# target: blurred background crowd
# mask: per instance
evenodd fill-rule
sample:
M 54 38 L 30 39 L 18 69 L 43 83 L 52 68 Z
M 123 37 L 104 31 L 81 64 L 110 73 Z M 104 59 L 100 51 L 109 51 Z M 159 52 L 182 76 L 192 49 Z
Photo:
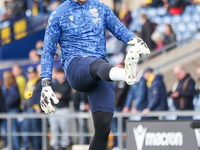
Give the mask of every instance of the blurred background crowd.
M 133 115 L 132 120 L 158 120 L 158 117 L 146 117 L 145 115 L 151 111 L 168 111 L 191 110 L 200 110 L 200 99 L 199 95 L 200 85 L 200 66 L 199 62 L 193 63 L 193 67 L 184 66 L 184 63 L 177 63 L 171 67 L 171 75 L 173 82 L 164 81 L 165 75 L 155 67 L 147 63 L 141 67 L 146 61 L 154 60 L 160 56 L 165 55 L 164 59 L 168 59 L 166 53 L 170 53 L 178 57 L 180 53 L 175 53 L 175 49 L 181 49 L 183 46 L 200 39 L 200 35 L 198 30 L 200 26 L 200 0 L 145 0 L 141 1 L 137 8 L 132 10 L 130 6 L 130 1 L 126 0 L 112 0 L 113 10 L 122 23 L 145 41 L 150 49 L 152 54 L 148 58 L 140 59 L 137 75 L 137 83 L 129 87 L 124 81 L 115 82 L 115 111 L 125 113 L 130 112 L 134 114 L 141 111 L 142 115 Z M 3 0 L 0 2 L 1 38 L 0 88 L 0 112 L 5 113 L 27 113 L 39 115 L 43 113 L 40 107 L 41 80 L 40 77 L 41 70 L 40 65 L 40 60 L 43 48 L 43 38 L 47 20 L 50 13 L 65 0 Z M 60 103 L 55 105 L 56 110 L 54 114 L 70 114 L 70 112 L 88 112 L 90 109 L 87 99 L 87 94 L 78 92 L 71 88 L 60 65 L 61 50 L 58 43 L 56 51 L 52 81 L 52 87 Z M 79 139 L 75 141 L 68 134 L 71 130 L 71 119 L 65 118 L 60 119 L 51 117 L 48 121 L 48 126 L 51 134 L 49 142 L 50 147 L 55 150 L 68 148 L 74 143 L 90 144 L 90 137 L 85 137 L 83 142 Z M 124 69 L 124 58 L 129 48 L 127 45 L 119 41 L 107 30 L 106 35 L 107 48 L 106 49 L 109 62 L 113 65 Z M 17 118 L 19 119 L 12 119 L 12 132 L 34 133 L 42 130 L 41 119 Z M 31 148 L 35 150 L 42 150 L 41 136 L 12 136 L 13 141 L 12 145 L 14 150 L 27 150 Z M 85 118 L 81 124 L 79 119 L 75 119 L 76 127 L 76 131 L 82 130 L 86 133 L 90 132 L 89 127 L 88 120 Z M 163 119 L 169 120 L 190 119 L 199 119 L 200 116 L 168 116 Z M 7 133 L 7 119 L 0 119 L 1 131 L 1 135 Z M 2 136 L 0 144 L 6 150 L 8 141 L 7 136 Z M 112 132 L 117 133 L 117 119 L 114 118 L 112 124 Z M 34 41 L 28 38 L 41 31 L 41 36 L 34 37 Z M 117 137 L 114 137 L 114 143 L 112 147 L 118 147 Z M 14 44 L 18 43 L 23 46 L 19 48 Z M 56 135 L 59 131 L 61 136 Z M 23 39 L 29 39 L 24 42 Z

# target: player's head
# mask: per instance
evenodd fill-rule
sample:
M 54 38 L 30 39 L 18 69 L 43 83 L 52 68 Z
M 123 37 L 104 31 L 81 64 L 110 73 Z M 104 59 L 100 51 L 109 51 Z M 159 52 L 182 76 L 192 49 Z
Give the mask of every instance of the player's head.
M 147 81 L 152 73 L 153 73 L 153 69 L 151 68 L 146 68 L 143 74 L 144 79 Z
M 186 71 L 184 67 L 180 65 L 178 65 L 174 67 L 174 70 L 173 70 L 176 77 L 179 81 L 180 81 L 185 78 L 186 74 L 187 75 Z
M 142 24 L 145 24 L 148 19 L 146 15 L 144 14 L 140 14 L 140 20 Z
M 55 77 L 59 83 L 63 83 L 65 80 L 65 74 L 63 70 L 64 69 L 59 68 L 55 68 L 54 73 L 55 73 Z
M 12 74 L 16 77 L 22 74 L 22 68 L 18 65 L 13 65 L 12 68 Z
M 196 70 L 196 72 L 199 78 L 200 78 L 200 65 Z
M 38 76 L 37 75 L 36 68 L 35 68 L 31 66 L 27 68 L 27 77 L 29 80 L 34 78 Z
M 87 0 L 76 0 L 81 4 L 82 6 L 82 4 L 87 2 Z
M 157 31 L 154 31 L 151 36 L 151 38 L 157 45 L 163 43 L 164 39 L 164 35 L 161 33 Z
M 13 85 L 16 85 L 16 81 L 12 73 L 13 72 L 7 71 L 6 71 L 3 73 L 4 85 L 6 89 L 11 89 L 9 88 Z

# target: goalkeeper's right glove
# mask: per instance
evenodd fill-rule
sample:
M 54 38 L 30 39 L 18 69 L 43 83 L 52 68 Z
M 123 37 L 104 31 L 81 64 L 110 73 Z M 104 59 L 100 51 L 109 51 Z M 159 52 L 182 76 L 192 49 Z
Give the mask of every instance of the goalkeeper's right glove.
M 55 104 L 59 103 L 59 101 L 56 97 L 56 96 L 51 87 L 51 80 L 46 78 L 44 80 L 43 78 L 41 84 L 42 86 L 41 96 L 40 103 L 42 109 L 46 114 L 49 113 L 54 112 L 55 110 L 52 105 L 51 102 L 51 98 Z

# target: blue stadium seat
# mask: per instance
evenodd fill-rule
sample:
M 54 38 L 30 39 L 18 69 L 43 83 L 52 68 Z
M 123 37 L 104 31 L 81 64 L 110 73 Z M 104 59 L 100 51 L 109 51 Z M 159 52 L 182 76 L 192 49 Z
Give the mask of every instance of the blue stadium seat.
M 167 14 L 167 10 L 163 7 L 158 7 L 156 11 L 157 13 L 157 15 L 163 16 Z
M 147 13 L 147 9 L 145 8 L 139 8 L 138 12 L 139 10 L 139 14 L 146 14 Z
M 172 17 L 172 22 L 175 23 L 180 23 L 182 21 L 180 15 L 176 15 Z
M 185 39 L 191 36 L 193 34 L 190 32 L 184 32 L 183 35 L 183 39 Z
M 196 5 L 196 11 L 199 12 L 200 12 L 200 4 Z
M 192 32 L 195 32 L 198 28 L 197 24 L 195 22 L 192 22 L 188 23 L 188 30 Z
M 177 28 L 177 24 L 173 23 L 172 22 L 171 26 L 175 34 L 179 34 L 179 32 Z
M 152 22 L 159 24 L 163 22 L 162 21 L 161 17 L 155 16 L 157 17 L 153 17 L 152 20 L 151 18 Z
M 147 15 L 151 17 L 155 17 L 156 15 L 156 9 L 154 8 L 148 8 L 147 13 Z
M 159 24 L 156 29 L 158 32 L 163 33 L 164 33 L 165 29 L 165 24 Z
M 177 30 L 180 32 L 185 32 L 187 29 L 187 27 L 185 23 L 181 23 L 177 24 Z
M 183 39 L 183 35 L 181 34 L 176 34 L 176 38 L 178 42 L 179 41 Z
M 199 22 L 200 20 L 200 13 L 194 13 L 192 16 L 192 20 L 196 22 Z
M 197 35 L 196 33 L 195 39 L 198 40 L 200 39 L 200 33 L 198 33 Z
M 184 13 L 182 16 L 182 21 L 186 23 L 189 23 L 191 20 L 192 19 L 190 13 Z
M 171 15 L 167 15 L 162 18 L 164 19 L 162 19 L 164 24 L 171 24 L 172 20 L 172 16 Z
M 138 18 L 139 14 L 139 11 L 132 11 L 131 13 L 131 17 L 134 18 Z
M 196 10 L 196 6 L 194 5 L 187 5 L 185 8 L 184 12 L 190 13 L 191 14 L 195 12 Z

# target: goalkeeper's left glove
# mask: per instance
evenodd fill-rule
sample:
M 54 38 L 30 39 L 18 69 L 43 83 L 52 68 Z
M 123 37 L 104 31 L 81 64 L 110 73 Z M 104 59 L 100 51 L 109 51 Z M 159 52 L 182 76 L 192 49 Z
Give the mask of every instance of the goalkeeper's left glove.
M 133 47 L 137 52 L 138 50 L 139 54 L 150 54 L 150 51 L 147 45 L 141 38 L 137 36 L 133 36 L 129 42 L 127 44 L 135 47 Z

